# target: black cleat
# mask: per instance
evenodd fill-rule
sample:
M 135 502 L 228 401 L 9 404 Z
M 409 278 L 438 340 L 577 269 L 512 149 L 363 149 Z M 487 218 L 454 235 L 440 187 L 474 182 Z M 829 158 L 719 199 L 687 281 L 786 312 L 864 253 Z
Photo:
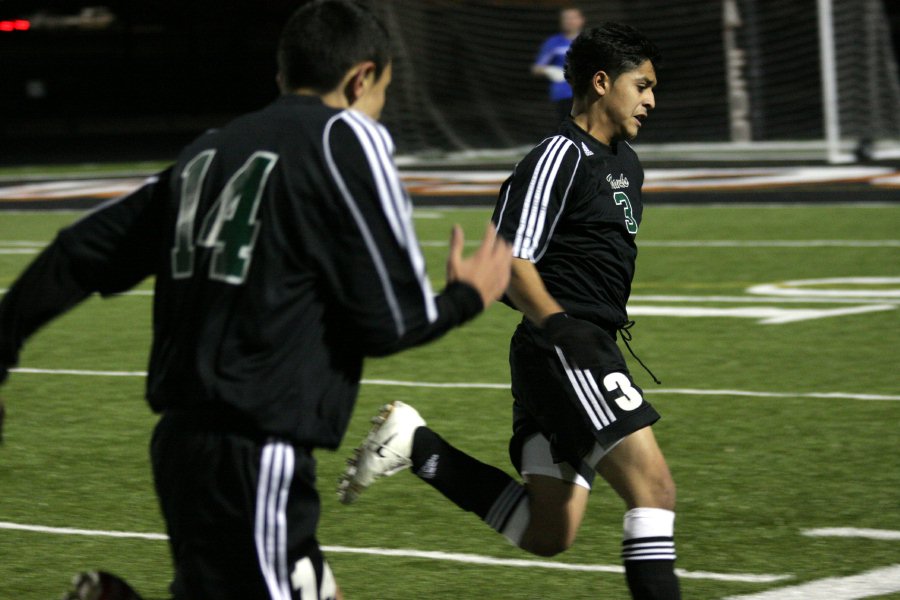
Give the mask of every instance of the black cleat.
M 105 571 L 92 571 L 80 573 L 72 579 L 72 588 L 61 600 L 142 600 L 141 596 L 122 579 Z

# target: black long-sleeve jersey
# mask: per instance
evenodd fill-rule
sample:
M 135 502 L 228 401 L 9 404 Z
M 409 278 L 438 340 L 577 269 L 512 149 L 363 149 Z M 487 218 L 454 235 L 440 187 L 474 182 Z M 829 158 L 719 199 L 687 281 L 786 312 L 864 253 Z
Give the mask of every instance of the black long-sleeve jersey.
M 392 161 L 393 143 L 385 128 L 358 112 L 328 108 L 316 98 L 288 94 L 260 111 L 243 116 L 223 128 L 203 135 L 184 149 L 174 166 L 148 181 L 140 190 L 97 210 L 61 232 L 12 287 L 0 305 L 0 370 L 15 364 L 21 344 L 35 329 L 96 291 L 108 296 L 125 290 L 154 274 L 153 340 L 146 394 L 153 410 L 195 410 L 197 415 L 226 416 L 257 432 L 281 436 L 305 446 L 336 447 L 344 433 L 358 389 L 363 356 L 388 354 L 432 339 L 479 313 L 483 306 L 479 294 L 467 284 L 454 283 L 436 297 L 431 290 L 412 223 L 412 207 Z
M 643 170 L 635 151 L 624 141 L 608 147 L 589 135 L 571 120 L 566 120 L 556 135 L 543 140 L 517 164 L 512 175 L 503 183 L 493 217 L 500 234 L 512 244 L 514 257 L 534 262 L 549 292 L 569 314 L 595 323 L 608 329 L 618 328 L 627 321 L 626 305 L 630 294 L 637 253 L 635 240 L 642 217 L 642 198 Z

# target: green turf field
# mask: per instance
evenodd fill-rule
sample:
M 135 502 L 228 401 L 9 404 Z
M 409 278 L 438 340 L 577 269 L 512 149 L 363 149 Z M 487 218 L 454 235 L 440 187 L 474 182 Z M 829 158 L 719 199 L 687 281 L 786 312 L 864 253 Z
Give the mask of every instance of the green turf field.
M 653 309 L 662 314 L 636 317 L 634 348 L 664 382 L 658 389 L 633 361 L 632 371 L 664 418 L 655 427 L 679 487 L 676 538 L 685 599 L 721 598 L 900 565 L 900 540 L 805 536 L 813 528 L 869 528 L 900 531 L 900 309 L 900 206 L 845 206 L 787 207 L 648 207 L 642 227 L 633 313 Z M 415 405 L 443 436 L 478 457 L 507 469 L 510 396 L 506 389 L 379 385 L 363 384 L 357 412 L 340 453 L 318 452 L 323 509 L 319 541 L 334 548 L 328 556 L 348 599 L 611 599 L 628 598 L 620 573 L 482 564 L 484 557 L 533 560 L 406 472 L 378 484 L 350 508 L 338 505 L 333 490 L 345 456 L 364 434 L 369 416 L 384 402 L 397 398 Z M 154 419 L 142 400 L 142 377 L 16 373 L 1 391 L 8 408 L 5 443 L 0 449 L 0 521 L 22 525 L 147 533 L 164 532 L 150 483 L 147 447 Z M 57 599 L 76 570 L 101 567 L 125 576 L 148 598 L 165 598 L 170 569 L 165 541 L 0 528 L 0 600 Z M 128 372 L 144 370 L 149 339 L 151 297 L 138 295 L 88 302 L 35 336 L 22 356 L 22 368 Z M 507 383 L 506 342 L 518 318 L 499 304 L 481 318 L 432 346 L 366 364 L 365 379 L 451 383 Z M 576 546 L 551 562 L 617 567 L 623 509 L 618 499 L 599 481 Z M 0 213 L 0 289 L 8 286 L 34 255 L 28 252 L 78 215 L 71 213 Z M 417 213 L 417 226 L 433 276 L 441 277 L 450 224 L 460 221 L 474 240 L 489 216 L 485 210 L 430 210 Z M 857 278 L 797 288 L 856 297 L 828 303 L 766 299 L 746 293 L 751 286 L 795 280 Z M 473 554 L 475 563 L 452 562 L 440 557 L 380 554 L 376 548 Z M 889 585 L 880 591 L 863 582 L 859 597 L 900 598 L 896 569 L 878 580 Z M 715 316 L 671 316 L 687 309 L 733 311 Z M 776 309 L 761 316 L 749 316 L 749 309 Z M 860 278 L 895 278 L 880 284 Z

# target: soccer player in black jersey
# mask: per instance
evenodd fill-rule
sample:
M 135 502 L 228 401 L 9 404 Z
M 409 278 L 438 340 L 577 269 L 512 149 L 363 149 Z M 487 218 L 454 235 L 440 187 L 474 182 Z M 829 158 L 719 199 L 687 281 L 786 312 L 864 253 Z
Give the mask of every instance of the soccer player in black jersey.
M 643 170 L 628 140 L 635 138 L 655 103 L 657 48 L 632 27 L 609 23 L 576 37 L 566 57 L 566 77 L 575 91 L 573 117 L 564 122 L 556 135 L 541 141 L 518 165 L 502 187 L 493 217 L 501 235 L 513 244 L 513 274 L 506 301 L 525 315 L 510 344 L 514 432 L 510 446 L 511 459 L 525 481 L 524 486 L 498 469 L 481 463 L 452 446 L 428 427 L 414 409 L 398 401 L 384 408 L 363 445 L 358 449 L 338 491 L 344 501 L 351 502 L 378 477 L 407 466 L 459 506 L 473 512 L 519 547 L 538 555 L 551 556 L 568 548 L 573 542 L 585 511 L 595 472 L 600 474 L 625 502 L 623 557 L 630 593 L 637 599 L 677 599 L 681 595 L 674 571 L 675 551 L 673 537 L 675 485 L 650 426 L 660 417 L 635 383 L 615 342 L 617 330 L 629 337 L 626 307 L 635 267 L 636 239 L 641 221 Z
M 393 142 L 377 121 L 391 77 L 388 35 L 371 11 L 350 0 L 318 0 L 298 9 L 284 29 L 278 50 L 280 99 L 200 137 L 182 151 L 176 163 L 132 194 L 103 207 L 64 230 L 11 287 L 0 305 L 0 382 L 17 360 L 22 342 L 42 325 L 96 292 L 106 296 L 127 290 L 150 275 L 155 277 L 153 340 L 147 385 L 148 403 L 162 416 L 153 435 L 151 454 L 155 484 L 168 531 L 176 571 L 171 590 L 176 599 L 304 600 L 337 598 L 340 594 L 315 538 L 319 509 L 312 449 L 338 447 L 358 392 L 363 356 L 390 354 L 437 337 L 475 316 L 503 294 L 509 280 L 511 249 L 489 226 L 478 252 L 463 260 L 461 231 L 456 227 L 451 240 L 447 287 L 437 296 L 432 292 L 412 222 L 412 207 L 392 160 Z M 105 575 L 80 581 L 78 596 L 119 593 L 125 588 Z

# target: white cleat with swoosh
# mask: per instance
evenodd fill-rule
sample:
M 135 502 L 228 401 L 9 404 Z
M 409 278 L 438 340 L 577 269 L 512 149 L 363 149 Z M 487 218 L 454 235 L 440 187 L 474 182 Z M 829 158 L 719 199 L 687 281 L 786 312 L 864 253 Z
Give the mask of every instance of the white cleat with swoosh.
M 378 478 L 392 475 L 412 465 L 411 457 L 414 432 L 426 423 L 414 408 L 400 401 L 395 401 L 383 406 L 378 414 L 372 420 L 373 426 L 366 437 L 347 462 L 347 467 L 339 480 L 338 495 L 341 502 L 347 504 L 354 502 L 362 492 Z

